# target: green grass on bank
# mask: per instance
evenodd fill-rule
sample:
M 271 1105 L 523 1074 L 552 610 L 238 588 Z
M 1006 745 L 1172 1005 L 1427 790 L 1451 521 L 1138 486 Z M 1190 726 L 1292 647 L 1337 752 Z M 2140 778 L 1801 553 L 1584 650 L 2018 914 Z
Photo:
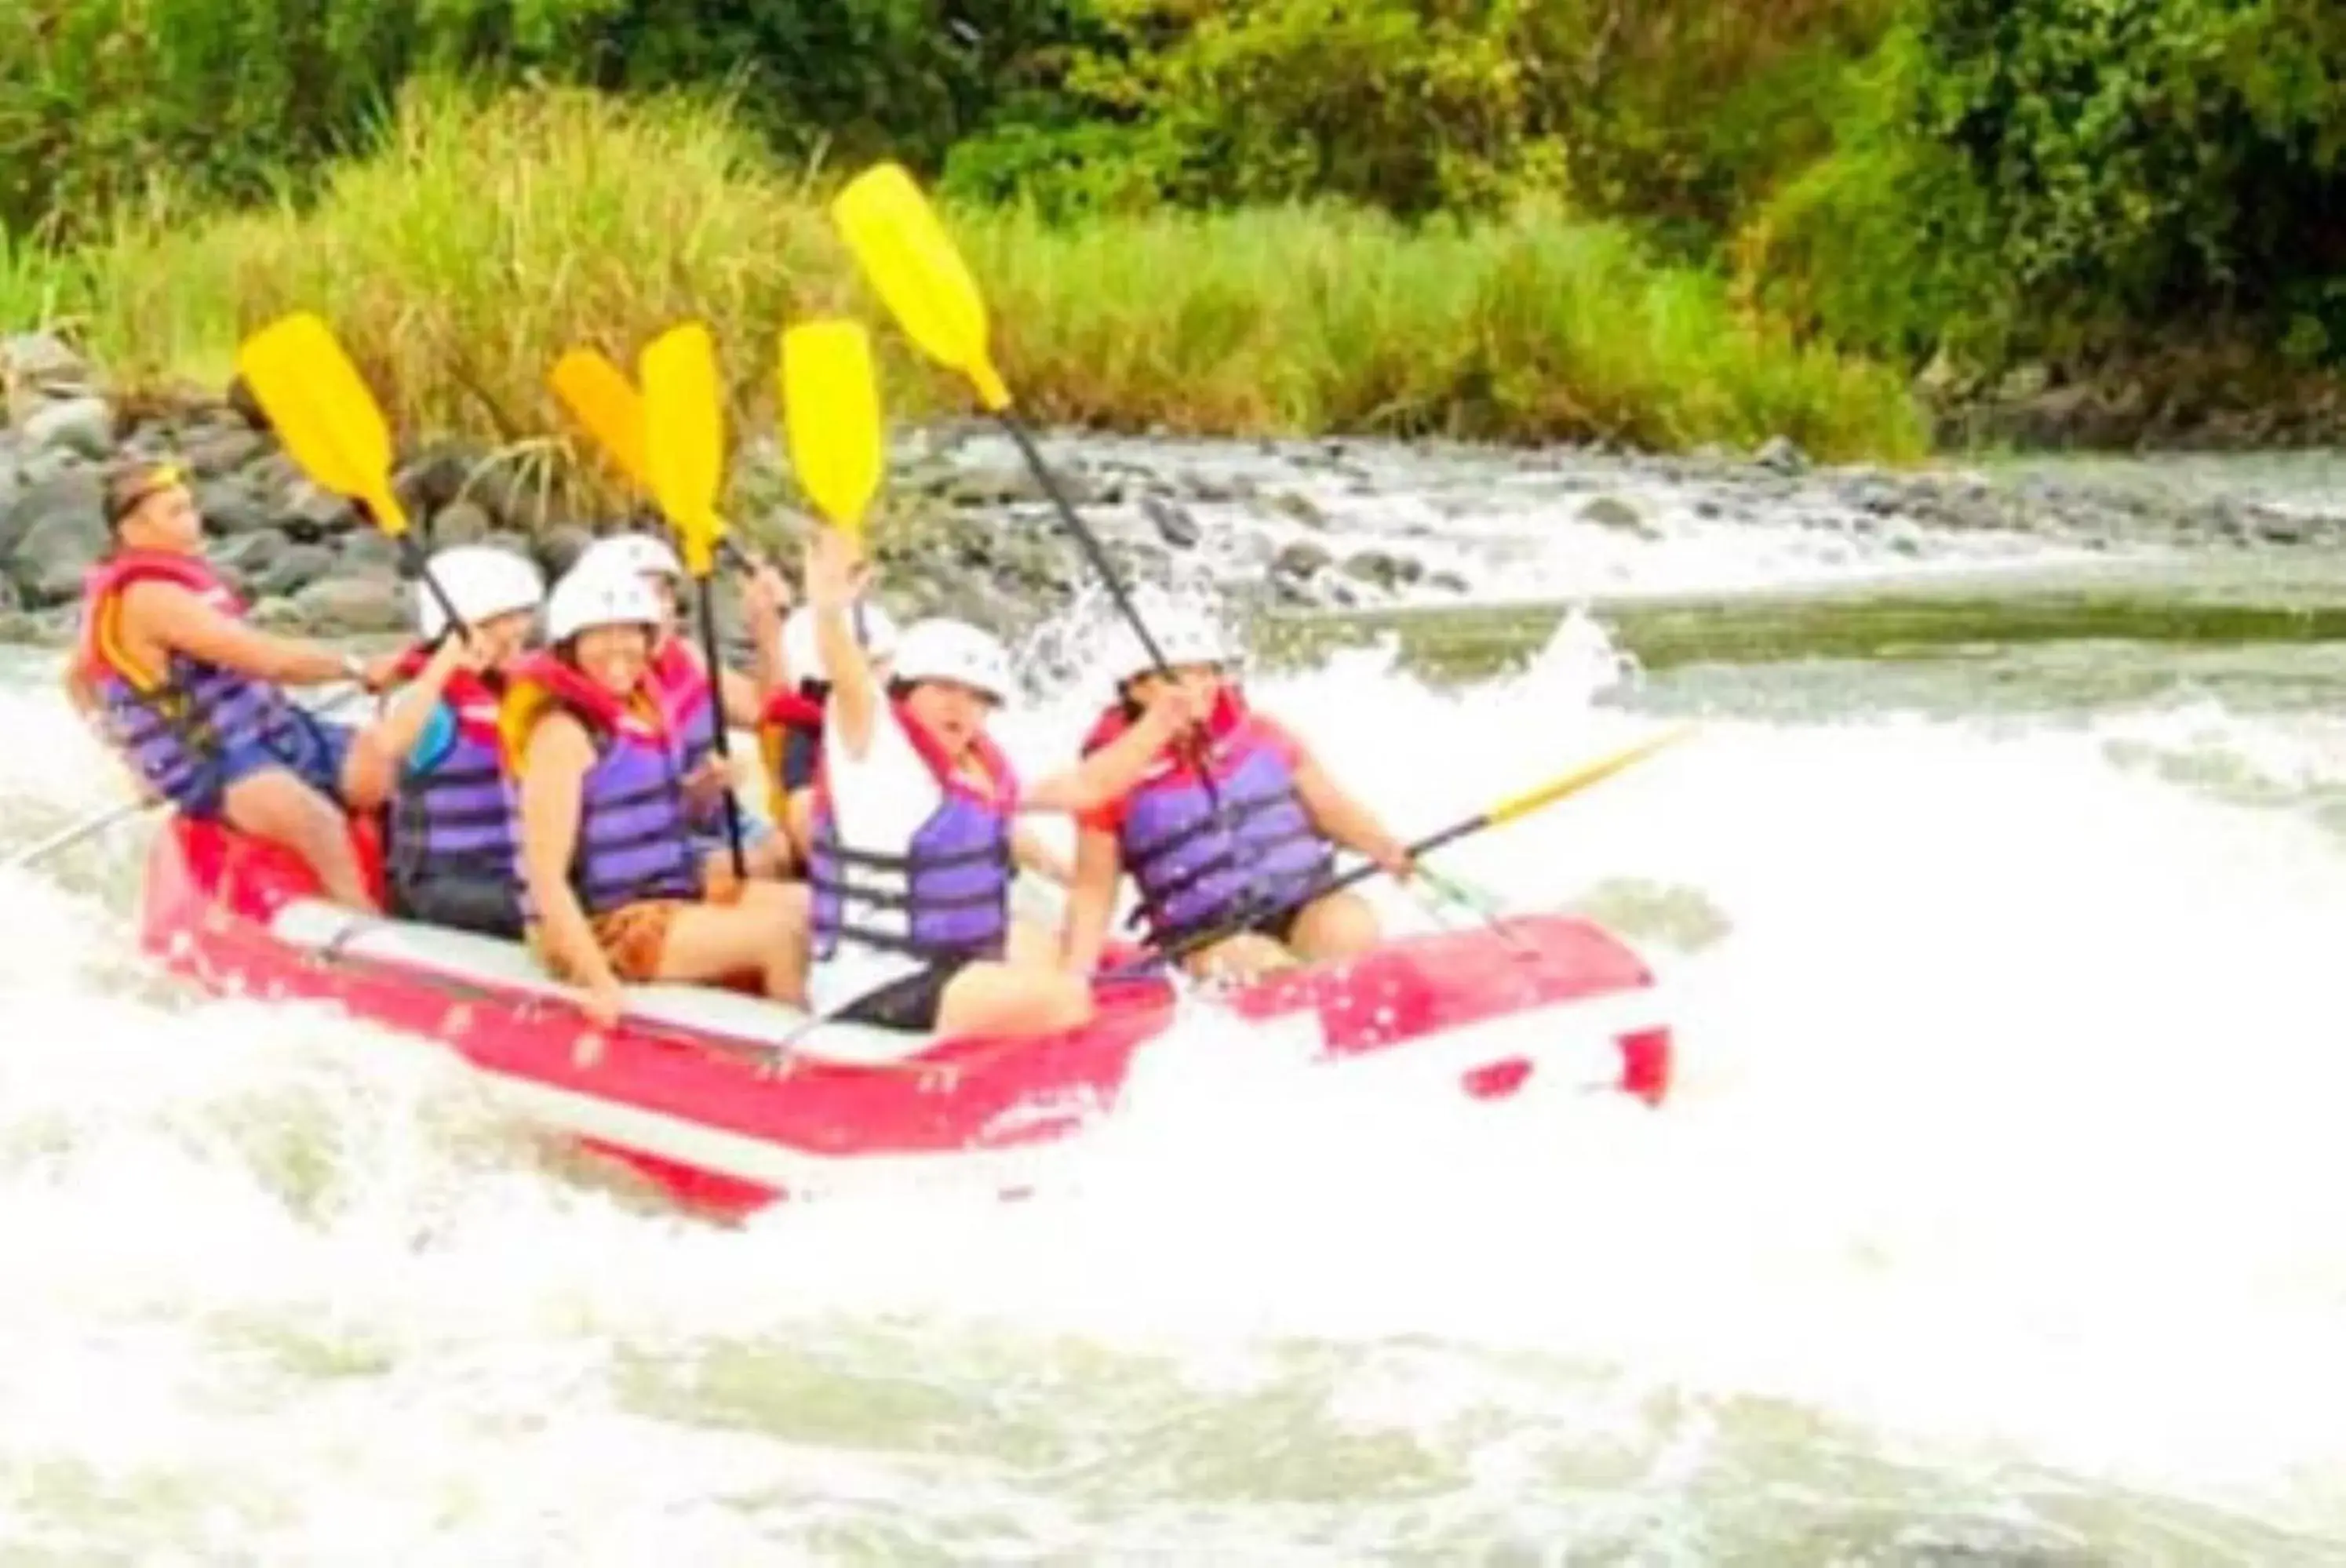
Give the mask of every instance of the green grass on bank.
M 1711 275 L 1649 264 L 1623 230 L 1528 208 L 1500 222 L 1407 229 L 1362 211 L 1281 207 L 1212 216 L 1166 214 L 1060 229 L 1007 209 L 946 213 L 993 304 L 1003 367 L 1023 403 L 1040 417 L 1098 426 L 1227 434 L 1442 433 L 1515 441 L 1612 437 L 1661 449 L 1788 435 L 1821 457 L 1910 458 L 1925 445 L 1918 412 L 1894 373 L 1791 341 L 1743 317 Z M 318 309 L 333 322 L 403 429 L 511 441 L 565 428 L 542 378 L 564 347 L 596 342 L 628 364 L 641 342 L 678 320 L 699 315 L 716 330 L 738 392 L 737 417 L 770 425 L 777 335 L 801 315 L 846 307 L 876 313 L 822 218 L 821 188 L 777 168 L 717 109 L 542 91 L 487 100 L 443 85 L 412 91 L 376 151 L 340 167 L 302 207 L 222 215 L 178 210 L 166 195 L 117 219 L 107 239 L 61 256 L 0 245 L 0 307 L 10 323 L 61 319 L 117 379 L 135 386 L 224 382 L 239 335 L 287 309 Z M 903 416 L 966 406 L 958 383 L 913 361 L 884 329 L 883 398 Z

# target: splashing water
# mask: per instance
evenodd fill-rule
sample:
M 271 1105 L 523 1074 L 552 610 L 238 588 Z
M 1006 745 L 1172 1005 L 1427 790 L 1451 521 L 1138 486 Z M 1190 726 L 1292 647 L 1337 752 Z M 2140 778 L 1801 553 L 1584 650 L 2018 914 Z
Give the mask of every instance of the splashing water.
M 128 934 L 142 828 L 128 828 L 36 874 L 1 872 L 0 1130 L 0 1549 L 68 1557 L 163 1553 L 387 1563 L 505 1561 L 1359 1561 L 1921 1562 L 2320 1562 L 2346 1555 L 2346 1145 L 2337 1137 L 2346 866 L 2320 809 L 2346 782 L 2336 727 L 2205 704 L 1987 722 L 1870 712 L 1854 697 L 1835 716 L 1766 722 L 1714 715 L 1703 738 L 1539 816 L 1460 845 L 1447 863 L 1519 904 L 1596 906 L 1647 948 L 1678 1000 L 1685 1087 L 1660 1114 L 1606 1100 L 1572 1117 L 1354 1102 L 1313 1117 L 1247 1075 L 1249 1035 L 1203 1008 L 1181 1026 L 1218 1075 L 1101 1142 L 1080 1190 L 1014 1206 L 951 1198 L 778 1208 L 731 1229 L 650 1207 L 491 1115 L 444 1056 L 324 1008 L 199 1000 L 148 972 Z M 1646 731 L 1654 691 L 1585 616 L 1518 672 L 1460 691 L 1418 684 L 1378 647 L 1250 687 L 1404 831 L 1436 826 Z M 0 687 L 0 802 L 14 840 L 92 808 L 113 777 L 41 679 Z M 1028 769 L 1065 756 L 1104 692 L 1075 682 L 1010 718 L 1005 740 Z M 1397 925 L 1428 916 L 1382 885 L 1373 895 Z

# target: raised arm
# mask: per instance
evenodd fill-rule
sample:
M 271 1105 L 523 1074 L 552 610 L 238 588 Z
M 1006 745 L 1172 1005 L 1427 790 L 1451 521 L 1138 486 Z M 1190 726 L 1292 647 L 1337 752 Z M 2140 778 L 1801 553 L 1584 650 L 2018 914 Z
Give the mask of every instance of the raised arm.
M 850 611 L 869 568 L 856 559 L 852 545 L 834 529 L 821 526 L 811 532 L 806 553 L 804 580 L 809 603 L 813 611 L 816 642 L 821 664 L 831 681 L 825 745 L 842 747 L 846 755 L 859 760 L 869 753 L 877 707 L 882 697 L 876 677 L 852 629 Z

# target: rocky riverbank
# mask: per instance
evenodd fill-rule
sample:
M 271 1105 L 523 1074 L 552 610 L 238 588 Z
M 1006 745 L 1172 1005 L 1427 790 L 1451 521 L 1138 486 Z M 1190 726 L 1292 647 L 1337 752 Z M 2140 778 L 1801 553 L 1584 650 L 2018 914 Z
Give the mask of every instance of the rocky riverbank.
M 1758 582 L 2125 548 L 2283 545 L 2346 540 L 2346 516 L 2232 499 L 2198 500 L 2145 488 L 2001 478 L 1963 470 L 1818 469 L 1780 439 L 1750 454 L 1646 455 L 1585 447 L 1515 450 L 1373 442 L 1215 443 L 1061 434 L 1046 443 L 1056 471 L 1122 570 L 1143 580 L 1212 589 L 1251 607 L 1310 610 L 1743 585 Z M 407 626 L 413 598 L 393 547 L 345 502 L 308 484 L 250 412 L 224 400 L 144 409 L 116 404 L 88 367 L 53 337 L 0 338 L 0 638 L 44 643 L 69 634 L 81 575 L 106 545 L 98 501 L 103 464 L 120 453 L 175 457 L 191 471 L 219 567 L 250 597 L 261 624 L 321 635 L 394 634 Z M 965 423 L 899 433 L 882 505 L 872 524 L 885 596 L 899 613 L 951 612 L 1019 636 L 1091 589 L 1092 578 L 1038 485 L 998 433 Z M 502 454 L 428 445 L 404 455 L 395 484 L 419 526 L 435 544 L 503 539 L 558 573 L 589 536 L 623 520 L 571 515 L 556 495 L 543 451 Z M 746 443 L 736 470 L 734 518 L 750 541 L 786 552 L 799 522 L 777 443 L 763 435 Z

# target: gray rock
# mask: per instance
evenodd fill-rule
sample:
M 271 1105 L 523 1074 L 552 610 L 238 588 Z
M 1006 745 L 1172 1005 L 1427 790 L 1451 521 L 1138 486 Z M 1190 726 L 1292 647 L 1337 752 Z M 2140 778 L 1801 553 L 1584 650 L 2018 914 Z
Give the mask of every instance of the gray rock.
M 1333 559 L 1331 553 L 1319 545 L 1299 540 L 1280 548 L 1271 564 L 1274 575 L 1307 581 L 1331 565 Z
M 268 596 L 259 599 L 250 608 L 248 617 L 250 623 L 264 630 L 283 633 L 294 633 L 309 630 L 311 623 L 300 607 L 290 598 L 282 596 Z
M 81 387 L 88 385 L 88 369 L 85 361 L 55 334 L 46 331 L 17 332 L 0 339 L 0 383 L 42 388 Z
M 1606 527 L 1649 534 L 1644 516 L 1635 505 L 1616 496 L 1601 495 L 1586 502 L 1577 514 L 1582 520 Z
M 1426 585 L 1457 595 L 1465 595 L 1471 591 L 1471 586 L 1464 577 L 1453 571 L 1443 570 L 1433 573 L 1426 579 Z
M 1048 499 L 1039 481 L 1025 467 L 963 471 L 949 475 L 935 492 L 955 508 L 969 509 L 1044 502 Z M 1089 497 L 1079 477 L 1061 472 L 1057 476 L 1070 499 L 1080 505 Z
M 336 570 L 335 551 L 321 543 L 288 543 L 254 576 L 254 593 L 266 597 L 291 597 Z
M 1796 443 L 1781 434 L 1770 438 L 1760 448 L 1753 460 L 1756 464 L 1781 474 L 1791 475 L 1805 472 L 1810 465 L 1808 458 Z
M 344 535 L 338 546 L 339 571 L 398 574 L 402 562 L 402 552 L 399 544 L 379 529 L 363 527 Z
M 1329 521 L 1321 508 L 1309 498 L 1296 492 L 1282 492 L 1270 498 L 1269 505 L 1273 512 L 1310 526 L 1324 529 L 1329 526 Z
M 294 491 L 280 509 L 276 525 L 290 538 L 301 543 L 314 543 L 360 525 L 355 506 L 346 498 L 306 483 Z
M 536 536 L 536 557 L 551 580 L 563 575 L 591 543 L 594 536 L 585 528 L 573 523 L 553 527 Z
M 268 439 L 240 423 L 215 425 L 191 433 L 179 445 L 180 457 L 199 480 L 219 479 L 238 473 L 263 455 L 269 449 Z
M 1229 504 L 1251 500 L 1258 493 L 1258 487 L 1250 481 L 1240 477 L 1213 478 L 1186 473 L 1176 475 L 1175 484 L 1178 492 L 1191 500 L 1209 504 Z
M 0 575 L 0 614 L 12 614 L 21 609 L 22 602 L 13 580 L 4 575 Z
M 430 516 L 458 501 L 479 459 L 453 445 L 430 446 L 396 470 L 393 478 L 395 496 L 413 517 Z
M 27 606 L 37 608 L 70 602 L 79 596 L 83 575 L 106 553 L 109 541 L 99 513 L 93 511 L 52 512 L 36 522 L 24 535 L 12 555 L 9 572 Z
M 1179 549 L 1194 548 L 1202 539 L 1203 530 L 1193 515 L 1178 504 L 1153 494 L 1143 494 L 1138 501 L 1140 509 L 1168 545 Z
M 554 498 L 542 475 L 532 467 L 501 463 L 476 473 L 460 499 L 468 500 L 486 512 L 499 526 L 534 535 L 551 527 L 556 519 Z
M 273 508 L 261 499 L 242 477 L 227 477 L 212 480 L 199 480 L 192 491 L 209 535 L 231 537 L 258 535 L 279 537 Z
M 237 583 L 249 595 L 291 546 L 281 535 L 272 532 L 244 533 L 218 543 L 208 552 L 216 567 Z
M 517 533 L 502 532 L 487 535 L 480 543 L 504 549 L 525 560 L 539 564 L 542 571 L 543 565 L 538 559 L 537 548 L 529 538 Z
M 293 606 L 306 621 L 321 635 L 390 633 L 406 630 L 410 623 L 410 604 L 403 585 L 394 578 L 380 575 L 355 576 L 336 575 L 310 584 L 292 596 Z
M 1342 570 L 1348 576 L 1390 593 L 1398 591 L 1422 579 L 1425 574 L 1423 564 L 1412 558 L 1373 549 L 1357 552 L 1343 562 Z
M 114 443 L 113 417 L 106 400 L 92 395 L 44 403 L 34 409 L 19 424 L 19 439 L 30 453 L 67 452 L 97 463 L 110 456 Z
M 24 541 L 36 528 L 53 517 L 79 518 L 103 531 L 102 481 L 94 468 L 73 468 L 27 483 L 0 515 L 0 563 L 14 558 Z
M 495 519 L 481 505 L 467 500 L 449 504 L 432 514 L 428 533 L 434 549 L 481 542 L 495 531 Z

